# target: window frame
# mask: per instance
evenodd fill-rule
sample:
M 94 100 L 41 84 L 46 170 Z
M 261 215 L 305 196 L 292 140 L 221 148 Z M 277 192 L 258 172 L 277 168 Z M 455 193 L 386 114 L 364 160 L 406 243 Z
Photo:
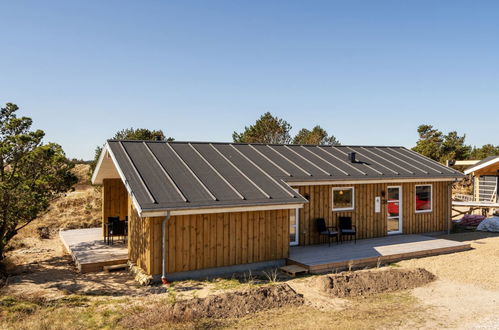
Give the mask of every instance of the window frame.
M 433 184 L 419 184 L 415 186 L 414 205 L 415 209 L 415 213 L 429 213 L 433 212 Z M 430 188 L 430 209 L 421 210 L 417 210 L 417 187 L 423 187 L 425 186 L 429 186 Z
M 353 186 L 348 186 L 346 187 L 333 187 L 332 190 L 332 197 L 331 195 L 332 203 L 332 211 L 351 211 L 355 210 L 355 187 Z M 335 208 L 334 205 L 334 193 L 335 191 L 344 190 L 348 190 L 346 189 L 351 189 L 352 191 L 352 206 L 350 207 L 345 208 L 343 207 L 339 208 Z

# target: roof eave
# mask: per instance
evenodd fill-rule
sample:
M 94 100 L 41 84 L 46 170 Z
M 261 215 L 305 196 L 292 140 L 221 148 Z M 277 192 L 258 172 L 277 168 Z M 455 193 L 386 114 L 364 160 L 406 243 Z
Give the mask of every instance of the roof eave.
M 294 203 L 264 204 L 260 204 L 228 206 L 191 207 L 189 208 L 178 208 L 150 209 L 143 209 L 139 215 L 142 217 L 157 217 L 166 216 L 168 213 L 173 216 L 176 215 L 186 215 L 207 214 L 218 213 L 241 212 L 261 211 L 268 210 L 274 210 L 293 209 L 302 208 L 304 204 L 308 203 L 308 201 L 298 201 Z
M 496 163 L 499 162 L 499 157 L 495 157 L 497 158 L 491 159 L 491 160 L 470 168 L 465 170 L 464 173 L 465 174 L 469 174 L 477 171 L 481 169 Z
M 108 145 L 107 141 L 106 143 L 103 147 L 98 159 L 96 166 L 92 174 L 91 181 L 92 184 L 96 184 L 96 180 L 99 172 L 101 168 L 105 155 L 107 151 Z
M 428 177 L 406 178 L 370 178 L 360 179 L 354 178 L 350 179 L 330 180 L 306 180 L 286 181 L 291 186 L 296 186 L 331 185 L 354 184 L 363 184 L 386 183 L 403 183 L 426 182 L 452 182 L 464 178 L 464 174 L 459 176 L 437 177 Z

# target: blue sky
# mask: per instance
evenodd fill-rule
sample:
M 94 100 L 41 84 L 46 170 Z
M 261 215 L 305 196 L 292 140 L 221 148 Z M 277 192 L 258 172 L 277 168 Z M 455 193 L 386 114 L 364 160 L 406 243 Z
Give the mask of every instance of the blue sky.
M 32 117 L 36 127 L 46 131 L 46 140 L 61 143 L 69 157 L 92 159 L 94 149 L 120 129 L 130 127 L 161 129 L 178 140 L 230 141 L 233 130 L 240 131 L 266 111 L 290 121 L 294 134 L 301 128 L 319 124 L 345 144 L 413 146 L 417 138 L 416 127 L 427 122 L 446 132 L 452 130 L 467 134 L 467 142 L 474 145 L 499 144 L 497 132 L 499 113 L 499 1 L 151 1 L 1 1 L 2 25 L 0 32 L 0 104 L 13 101 L 22 108 L 21 114 Z

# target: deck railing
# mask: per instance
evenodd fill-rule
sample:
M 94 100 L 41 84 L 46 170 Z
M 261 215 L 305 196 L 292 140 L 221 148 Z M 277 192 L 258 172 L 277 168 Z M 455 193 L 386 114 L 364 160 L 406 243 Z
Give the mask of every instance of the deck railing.
M 474 196 L 473 195 L 459 194 L 454 194 L 452 199 L 456 201 L 466 201 L 470 202 L 475 200 Z

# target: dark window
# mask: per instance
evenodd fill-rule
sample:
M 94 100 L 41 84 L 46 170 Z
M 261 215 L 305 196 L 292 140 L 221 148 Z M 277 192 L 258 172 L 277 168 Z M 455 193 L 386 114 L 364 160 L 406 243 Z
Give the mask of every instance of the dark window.
M 416 212 L 430 212 L 432 209 L 432 186 L 430 185 L 417 185 L 416 188 Z

